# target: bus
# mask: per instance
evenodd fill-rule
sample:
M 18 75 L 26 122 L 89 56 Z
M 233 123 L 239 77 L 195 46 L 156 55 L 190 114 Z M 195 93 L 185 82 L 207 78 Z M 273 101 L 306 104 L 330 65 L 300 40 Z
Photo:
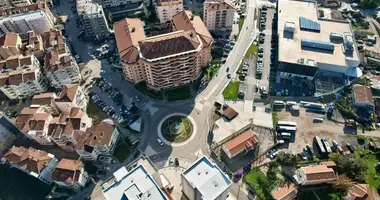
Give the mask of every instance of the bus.
M 315 136 L 314 139 L 315 142 L 320 154 L 322 155 L 326 155 L 326 151 L 324 145 L 322 143 L 321 139 L 317 136 Z
M 284 121 L 278 121 L 278 126 L 286 126 L 293 127 L 297 127 L 297 123 L 296 122 Z
M 328 155 L 329 154 L 332 152 L 332 151 L 328 142 L 326 138 L 322 138 L 321 141 L 323 144 Z
M 296 127 L 286 126 L 278 126 L 277 129 L 278 132 L 296 132 Z

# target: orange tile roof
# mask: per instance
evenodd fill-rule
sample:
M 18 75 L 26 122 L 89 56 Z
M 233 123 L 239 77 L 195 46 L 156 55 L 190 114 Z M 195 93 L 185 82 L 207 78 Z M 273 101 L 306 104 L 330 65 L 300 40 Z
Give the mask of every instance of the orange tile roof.
M 115 22 L 114 28 L 116 41 L 120 58 L 125 61 L 128 62 L 137 62 L 139 55 L 138 46 L 138 42 L 145 39 L 146 38 L 143 26 L 141 20 L 137 19 L 126 18 L 116 23 Z
M 324 161 L 319 163 L 322 165 L 324 165 L 328 167 L 335 167 L 336 165 L 337 164 L 333 161 Z
M 349 193 L 350 197 L 351 195 L 351 200 L 375 200 L 373 192 L 368 184 L 354 184 Z
M 63 182 L 69 183 L 73 183 L 74 181 L 78 181 L 81 171 L 83 167 L 83 163 L 79 160 L 72 160 L 63 158 L 58 164 L 55 168 L 52 176 L 53 180 Z
M 72 57 L 67 55 L 63 56 L 60 57 L 60 55 L 57 48 L 54 49 L 45 54 L 44 60 L 45 62 L 44 68 L 46 72 L 53 72 L 62 69 L 72 66 Z
M 73 102 L 76 94 L 79 88 L 79 85 L 77 84 L 65 84 L 63 87 L 62 91 L 59 94 L 56 100 L 56 101 L 61 102 Z
M 172 55 L 180 53 L 194 50 L 198 48 L 201 42 L 198 40 L 194 31 L 177 31 L 179 32 L 174 32 L 162 35 L 155 36 L 151 37 L 139 42 L 139 45 L 142 56 L 148 59 L 153 59 Z
M 38 105 L 45 105 L 52 104 L 53 101 L 55 96 L 55 93 L 44 93 L 37 95 L 33 96 L 32 101 L 32 106 L 33 104 Z
M 17 45 L 17 41 L 19 37 L 21 42 L 21 38 L 20 38 L 18 33 L 13 33 L 9 32 L 11 33 L 6 33 L 0 37 L 0 46 L 4 46 L 6 47 L 11 46 L 9 47 L 14 47 Z
M 355 102 L 367 102 L 372 104 L 373 106 L 374 104 L 371 88 L 366 86 L 360 85 L 355 85 L 354 88 L 354 92 Z
M 212 43 L 213 39 L 210 33 L 202 20 L 199 16 L 195 15 L 189 10 L 185 10 L 183 11 L 178 13 L 172 17 L 172 21 L 177 30 L 186 30 L 184 31 L 191 30 L 195 30 L 195 31 L 201 38 L 204 45 L 204 46 L 208 46 Z
M 223 115 L 229 119 L 231 120 L 232 119 L 238 115 L 238 111 L 237 113 L 232 107 L 228 107 L 228 108 L 224 110 Z
M 235 154 L 240 152 L 245 149 L 249 150 L 254 148 L 255 147 L 259 144 L 259 140 L 257 136 L 253 131 L 249 130 L 231 140 L 225 144 L 226 149 L 230 152 L 231 155 L 235 155 Z
M 328 179 L 332 179 L 336 178 L 334 170 L 324 165 L 317 165 L 319 166 L 306 167 L 302 168 L 306 176 L 307 182 L 312 181 L 323 180 Z
M 276 190 L 272 193 L 274 199 L 279 200 L 289 200 L 294 199 L 297 195 L 297 191 L 296 187 L 292 184 L 288 184 Z
M 103 121 L 100 123 L 95 127 L 87 131 L 89 133 L 89 137 L 86 141 L 86 144 L 93 146 L 108 146 L 110 142 L 113 135 L 113 132 L 115 128 L 115 125 L 108 122 Z
M 225 1 L 214 1 L 210 2 L 207 2 L 205 9 L 208 11 L 218 11 L 229 10 L 233 10 L 235 9 L 232 3 Z
M 64 38 L 61 32 L 61 31 L 54 29 L 47 31 L 44 34 L 43 32 L 42 38 L 45 49 L 47 49 L 51 47 L 54 47 L 58 54 L 61 54 L 66 53 Z
M 40 151 L 33 148 L 26 149 L 25 147 L 19 147 L 13 146 L 4 156 L 5 159 L 10 163 L 19 165 L 22 169 L 30 171 L 32 171 L 38 174 L 45 168 L 47 163 L 52 159 L 48 154 L 48 153 L 44 151 Z

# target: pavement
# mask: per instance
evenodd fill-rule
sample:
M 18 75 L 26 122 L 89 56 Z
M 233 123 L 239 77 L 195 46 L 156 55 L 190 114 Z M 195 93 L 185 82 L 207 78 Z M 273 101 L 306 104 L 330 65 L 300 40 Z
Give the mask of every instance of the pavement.
M 196 98 L 190 99 L 183 101 L 167 103 L 148 99 L 137 90 L 135 88 L 133 84 L 123 79 L 122 73 L 118 71 L 113 71 L 111 66 L 102 62 L 101 69 L 106 71 L 103 77 L 110 81 L 114 87 L 119 88 L 120 92 L 124 95 L 124 98 L 136 102 L 134 96 L 139 95 L 140 100 L 138 107 L 143 108 L 141 115 L 143 116 L 144 122 L 144 129 L 137 148 L 143 152 L 147 153 L 158 168 L 163 168 L 169 157 L 176 157 L 180 160 L 185 160 L 189 163 L 193 162 L 203 155 L 209 156 L 210 154 L 207 142 L 208 133 L 210 129 L 208 120 L 214 101 L 228 83 L 226 68 L 229 67 L 231 71 L 236 71 L 246 51 L 257 34 L 254 20 L 255 6 L 259 4 L 258 0 L 249 0 L 247 3 L 247 14 L 246 19 L 239 37 L 234 48 L 230 53 L 225 64 L 221 68 L 217 77 L 209 83 L 208 87 Z M 181 146 L 158 145 L 157 141 L 158 133 L 157 128 L 162 118 L 173 113 L 182 113 L 192 117 L 197 127 L 196 137 L 185 145 Z M 75 24 L 68 24 L 67 29 L 70 35 L 74 48 L 86 63 L 91 59 L 88 54 L 89 49 L 82 46 L 89 46 L 81 42 L 76 40 L 75 32 L 80 32 L 76 29 Z M 94 190 L 94 193 L 99 193 L 101 181 L 92 189 L 87 188 L 77 193 L 78 194 L 70 199 L 82 199 Z M 107 177 L 111 176 L 114 171 L 132 160 L 132 156 L 113 168 L 107 175 Z M 60 13 L 70 12 L 70 4 L 60 6 Z M 232 194 L 239 197 L 243 194 L 238 190 L 233 190 Z

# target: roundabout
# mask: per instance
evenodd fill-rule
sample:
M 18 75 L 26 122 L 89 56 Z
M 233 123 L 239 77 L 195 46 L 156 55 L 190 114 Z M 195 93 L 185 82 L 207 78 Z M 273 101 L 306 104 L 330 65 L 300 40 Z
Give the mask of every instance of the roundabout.
M 164 117 L 160 122 L 158 128 L 158 135 L 161 140 L 167 145 L 176 147 L 177 146 L 181 146 L 185 145 L 189 142 L 195 137 L 196 133 L 196 124 L 194 120 L 191 116 L 183 114 L 184 113 L 174 113 Z

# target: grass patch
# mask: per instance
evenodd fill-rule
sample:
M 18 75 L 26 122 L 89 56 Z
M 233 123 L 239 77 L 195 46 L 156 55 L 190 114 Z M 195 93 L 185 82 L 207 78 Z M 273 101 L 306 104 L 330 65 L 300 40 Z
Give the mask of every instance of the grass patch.
M 278 117 L 278 113 L 273 111 L 272 114 L 272 118 L 273 126 L 276 127 L 278 123 L 279 119 Z
M 263 172 L 258 169 L 253 169 L 255 170 L 251 170 L 244 178 L 244 179 L 251 189 L 256 192 L 257 196 L 261 199 L 266 200 L 272 200 L 274 199 L 271 194 L 272 188 L 273 187 L 269 182 L 267 178 L 264 174 Z
M 319 199 L 315 196 L 314 192 L 316 193 L 320 200 L 325 200 L 331 199 L 329 200 L 336 199 L 340 199 L 344 197 L 339 193 L 340 192 L 335 191 L 333 187 L 330 186 L 328 187 L 312 190 L 307 190 L 300 193 L 297 197 L 301 200 L 317 200 Z
M 224 89 L 223 94 L 225 100 L 237 100 L 238 98 L 239 87 L 240 83 L 239 81 L 234 81 L 236 82 L 230 82 L 226 88 Z
M 206 68 L 205 75 L 205 76 L 208 80 L 212 80 L 213 78 L 217 73 L 222 65 L 221 61 L 219 60 L 221 59 L 216 59 L 218 60 L 212 60 L 210 66 Z
M 106 113 L 105 113 L 90 99 L 87 105 L 86 111 L 89 116 L 89 117 L 93 118 L 94 122 L 96 121 L 100 121 L 108 117 Z
M 357 85 L 358 84 L 365 86 L 370 86 L 370 80 L 368 78 L 364 77 L 365 78 L 361 78 L 357 81 Z
M 121 163 L 127 159 L 128 157 L 132 152 L 132 150 L 123 143 L 119 143 L 121 144 L 114 150 L 114 155 L 117 160 Z
M 143 82 L 136 83 L 135 86 L 137 90 L 153 99 L 162 100 L 163 100 L 162 93 L 160 92 L 156 92 L 149 90 L 148 91 L 147 85 L 145 81 L 141 81 Z
M 256 55 L 258 50 L 258 44 L 254 42 L 253 42 L 247 51 L 245 55 L 246 59 L 247 58 L 253 55 Z
M 245 19 L 244 17 L 242 18 L 243 17 L 239 18 L 239 34 L 241 32 Z
M 191 92 L 189 86 L 190 85 L 186 85 L 177 88 L 165 91 L 165 95 L 166 95 L 169 102 L 171 101 L 175 101 L 187 99 L 192 97 Z
M 374 153 L 372 151 L 364 149 L 358 149 L 356 153 L 355 154 L 355 159 L 362 159 L 368 168 L 366 172 L 365 179 L 366 183 L 373 187 L 374 188 L 380 188 L 380 173 L 377 172 L 375 168 L 376 165 L 379 161 L 376 157 Z
M 181 116 L 173 116 L 164 121 L 162 125 L 161 130 L 165 139 L 166 139 L 171 142 L 182 142 L 188 139 L 192 134 L 193 130 L 193 126 L 191 122 L 188 118 Z M 175 129 L 175 125 L 179 125 L 179 129 Z M 176 134 L 175 135 L 176 131 L 180 132 Z

